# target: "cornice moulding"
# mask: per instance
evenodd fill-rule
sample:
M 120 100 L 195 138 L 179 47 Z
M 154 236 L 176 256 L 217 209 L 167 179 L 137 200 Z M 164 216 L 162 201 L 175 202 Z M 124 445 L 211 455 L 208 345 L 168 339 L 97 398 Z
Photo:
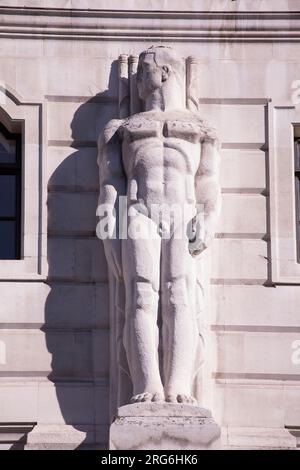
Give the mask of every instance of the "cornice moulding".
M 93 10 L 32 8 L 0 7 L 0 37 L 34 38 L 43 39 L 119 40 L 123 38 L 127 40 L 137 40 L 146 39 L 156 41 L 164 40 L 177 41 L 248 41 L 252 42 L 277 41 L 300 41 L 300 12 L 214 12 L 159 11 L 107 10 Z

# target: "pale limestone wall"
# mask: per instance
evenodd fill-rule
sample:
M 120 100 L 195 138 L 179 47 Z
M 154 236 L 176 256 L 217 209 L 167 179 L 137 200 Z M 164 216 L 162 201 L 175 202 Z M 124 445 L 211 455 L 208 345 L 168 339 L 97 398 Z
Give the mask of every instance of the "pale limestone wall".
M 186 38 L 187 28 L 172 40 L 144 38 L 141 28 L 128 41 L 116 34 L 117 28 L 128 26 L 125 18 L 108 18 L 115 29 L 110 39 L 98 37 L 88 40 L 73 29 L 74 37 L 51 36 L 31 26 L 42 18 L 4 12 L 0 11 L 6 20 L 16 18 L 27 24 L 26 38 L 22 33 L 0 27 L 0 79 L 26 101 L 43 103 L 46 117 L 44 124 L 47 133 L 48 223 L 48 254 L 49 273 L 45 282 L 5 282 L 5 277 L 0 284 L 0 340 L 6 344 L 6 364 L 0 364 L 0 422 L 36 422 L 40 424 L 72 424 L 79 430 L 85 425 L 97 425 L 97 442 L 105 447 L 107 440 L 109 395 L 109 332 L 107 268 L 101 243 L 95 237 L 98 179 L 96 161 L 96 138 L 105 123 L 118 115 L 117 59 L 120 53 L 137 54 L 157 41 L 175 47 L 184 56 L 194 55 L 199 58 L 199 108 L 220 130 L 223 145 L 221 172 L 223 207 L 217 237 L 212 248 L 210 311 L 206 321 L 212 329 L 211 361 L 208 368 L 211 381 L 209 392 L 215 418 L 225 427 L 282 429 L 286 426 L 300 426 L 300 367 L 291 362 L 292 342 L 300 338 L 300 287 L 296 285 L 270 287 L 271 275 L 268 183 L 268 102 L 291 104 L 291 83 L 300 78 L 299 42 L 283 42 L 281 18 L 273 19 L 274 31 L 266 33 L 267 41 L 236 41 Z M 300 1 L 237 1 L 203 1 L 202 11 L 300 11 Z M 173 2 L 143 1 L 110 1 L 111 8 L 149 10 L 154 9 L 200 11 L 198 1 Z M 19 1 L 7 0 L 0 5 L 13 6 L 71 8 L 107 8 L 106 2 L 93 0 Z M 160 19 L 154 24 L 158 29 L 174 20 L 179 31 L 182 19 Z M 61 25 L 68 20 L 58 14 L 42 20 Z M 84 26 L 87 19 L 79 14 L 76 18 Z M 217 26 L 219 32 L 226 29 L 222 21 Z M 128 23 L 139 25 L 139 18 Z

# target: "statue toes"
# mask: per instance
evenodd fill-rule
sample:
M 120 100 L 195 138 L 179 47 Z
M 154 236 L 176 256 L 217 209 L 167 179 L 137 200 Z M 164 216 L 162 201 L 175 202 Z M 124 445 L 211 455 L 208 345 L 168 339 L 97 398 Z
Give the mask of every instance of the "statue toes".
M 172 403 L 176 403 L 177 401 L 176 397 L 177 396 L 173 395 L 170 394 L 166 396 L 166 402 Z
M 150 393 L 144 393 L 142 396 L 141 400 L 142 402 L 146 402 L 151 401 L 152 397 L 152 394 Z
M 142 395 L 140 394 L 136 394 L 138 395 L 134 395 L 131 399 L 130 402 L 132 403 L 136 403 L 141 401 Z
M 179 394 L 178 393 L 177 398 L 178 403 L 184 403 L 188 404 L 197 405 L 197 400 L 193 397 L 191 395 L 185 394 Z
M 163 396 L 159 393 L 155 393 L 152 398 L 152 402 L 162 402 L 163 400 Z
M 186 403 L 187 401 L 187 395 L 183 394 L 178 394 L 177 397 L 177 401 L 180 403 Z

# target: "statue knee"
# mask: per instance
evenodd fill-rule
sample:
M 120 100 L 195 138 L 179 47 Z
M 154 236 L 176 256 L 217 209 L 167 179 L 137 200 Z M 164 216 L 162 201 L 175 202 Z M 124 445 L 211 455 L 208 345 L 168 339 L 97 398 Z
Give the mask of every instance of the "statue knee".
M 188 305 L 188 294 L 187 283 L 185 278 L 179 278 L 166 283 L 165 290 L 165 295 L 164 304 L 169 306 L 169 310 L 174 311 L 175 309 L 181 311 L 179 310 L 185 309 Z
M 158 301 L 158 292 L 150 281 L 142 280 L 135 280 L 133 283 L 131 299 L 128 299 L 127 310 L 130 309 L 133 316 L 135 313 L 144 312 L 148 312 L 152 313 L 156 308 Z

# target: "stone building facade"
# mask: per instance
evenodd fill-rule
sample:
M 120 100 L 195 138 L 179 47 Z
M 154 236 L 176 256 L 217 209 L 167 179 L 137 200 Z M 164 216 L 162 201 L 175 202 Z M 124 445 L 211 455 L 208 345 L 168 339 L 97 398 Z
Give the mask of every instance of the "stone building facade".
M 108 120 L 119 116 L 118 57 L 122 54 L 137 55 L 149 46 L 160 44 L 172 46 L 184 57 L 196 56 L 196 90 L 199 111 L 220 130 L 222 145 L 221 177 L 223 205 L 217 236 L 206 261 L 211 270 L 203 323 L 206 341 L 206 360 L 203 370 L 205 405 L 212 409 L 216 420 L 222 427 L 223 447 L 228 448 L 295 448 L 300 427 L 300 366 L 299 159 L 297 140 L 300 136 L 300 0 L 211 0 L 181 2 L 168 0 L 112 0 L 109 5 L 101 0 L 5 0 L 0 2 L 0 103 L 1 145 L 14 140 L 20 142 L 20 167 L 4 168 L 0 154 L 0 180 L 13 175 L 19 183 L 19 212 L 7 217 L 5 202 L 0 202 L 0 236 L 5 238 L 5 223 L 17 221 L 15 227 L 19 232 L 20 253 L 12 252 L 9 260 L 1 248 L 0 272 L 0 448 L 106 448 L 111 417 L 109 306 L 108 275 L 102 244 L 95 236 L 97 202 L 99 185 L 97 163 L 97 136 Z M 0 194 L 3 201 L 8 199 L 4 182 Z

